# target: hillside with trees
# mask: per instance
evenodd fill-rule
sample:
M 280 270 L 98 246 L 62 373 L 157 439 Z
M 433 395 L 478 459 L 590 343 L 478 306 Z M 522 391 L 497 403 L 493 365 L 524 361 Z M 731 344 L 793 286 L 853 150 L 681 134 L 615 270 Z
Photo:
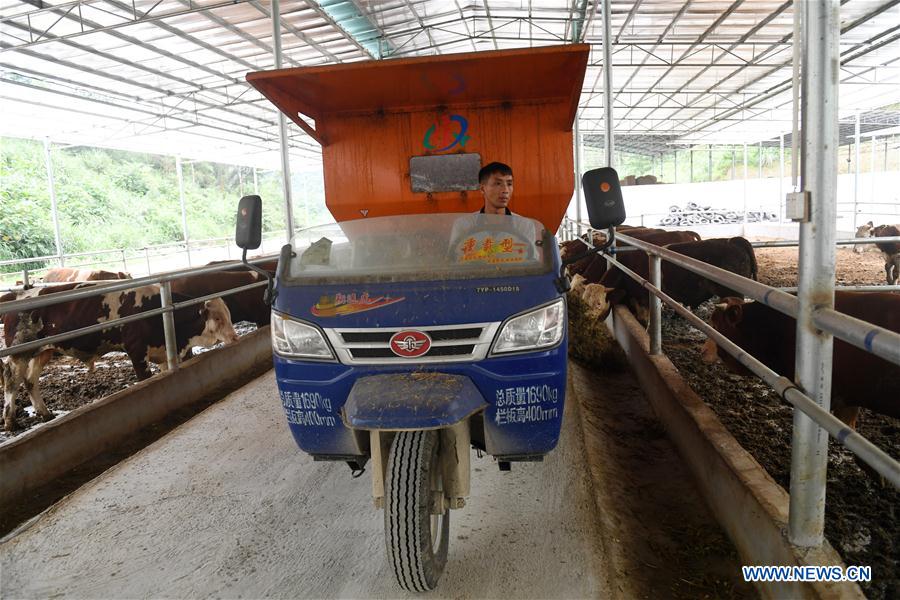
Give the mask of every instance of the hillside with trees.
M 175 159 L 171 157 L 85 147 L 52 146 L 51 153 L 63 253 L 74 253 L 111 249 L 135 249 L 183 240 L 182 221 Z M 0 260 L 52 255 L 56 253 L 49 190 L 43 142 L 0 137 Z M 188 235 L 191 240 L 233 236 L 236 202 L 243 194 L 255 193 L 253 168 L 215 163 L 183 161 L 183 178 Z M 306 173 L 292 177 L 296 227 L 329 221 L 320 173 Z M 264 205 L 264 231 L 284 230 L 280 172 L 258 171 L 256 180 Z M 0 272 L 20 271 L 22 266 L 0 266 Z M 33 264 L 28 268 L 39 268 L 41 264 Z

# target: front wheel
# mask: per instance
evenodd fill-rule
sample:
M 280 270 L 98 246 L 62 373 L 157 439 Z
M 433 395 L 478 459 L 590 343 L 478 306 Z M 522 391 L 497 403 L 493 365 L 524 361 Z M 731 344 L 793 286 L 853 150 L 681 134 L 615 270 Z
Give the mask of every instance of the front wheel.
M 410 591 L 428 591 L 435 588 L 446 564 L 449 540 L 449 508 L 439 509 L 443 494 L 439 454 L 439 435 L 437 431 L 406 431 L 396 434 L 391 447 L 386 476 L 384 510 L 386 550 L 399 586 Z

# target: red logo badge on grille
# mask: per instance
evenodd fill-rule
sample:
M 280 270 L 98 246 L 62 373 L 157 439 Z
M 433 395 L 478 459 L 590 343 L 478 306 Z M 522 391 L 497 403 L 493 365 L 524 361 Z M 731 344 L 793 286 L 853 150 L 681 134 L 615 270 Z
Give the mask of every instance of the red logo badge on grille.
M 412 358 L 419 357 L 427 353 L 431 346 L 431 340 L 429 336 L 422 332 L 414 330 L 403 330 L 393 335 L 390 340 L 390 347 L 393 353 L 404 358 Z

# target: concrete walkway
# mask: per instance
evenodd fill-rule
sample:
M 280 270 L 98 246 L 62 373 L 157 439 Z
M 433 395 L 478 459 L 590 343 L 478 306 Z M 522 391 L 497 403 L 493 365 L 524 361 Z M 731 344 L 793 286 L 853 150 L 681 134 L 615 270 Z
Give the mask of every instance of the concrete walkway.
M 29 528 L 0 543 L 0 598 L 197 598 L 201 597 L 250 598 L 368 598 L 407 597 L 396 584 L 385 557 L 382 513 L 372 508 L 370 474 L 354 480 L 345 464 L 316 463 L 298 450 L 286 428 L 272 370 L 72 494 L 41 516 Z M 585 461 L 582 434 L 569 401 L 561 444 L 543 463 L 514 464 L 511 472 L 501 474 L 492 458 L 473 459 L 472 495 L 465 509 L 451 512 L 451 539 L 448 566 L 432 598 L 544 598 L 609 597 L 611 588 L 597 540 L 601 539 Z

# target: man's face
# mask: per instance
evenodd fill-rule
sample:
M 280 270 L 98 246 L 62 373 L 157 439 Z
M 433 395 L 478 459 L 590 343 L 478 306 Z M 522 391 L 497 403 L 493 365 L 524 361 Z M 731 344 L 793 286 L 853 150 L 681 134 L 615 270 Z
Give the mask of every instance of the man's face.
M 513 177 L 510 175 L 504 175 L 500 173 L 492 173 L 485 182 L 481 184 L 481 190 L 484 196 L 485 204 L 485 213 L 490 214 L 505 214 L 505 210 L 509 203 L 513 190 Z

